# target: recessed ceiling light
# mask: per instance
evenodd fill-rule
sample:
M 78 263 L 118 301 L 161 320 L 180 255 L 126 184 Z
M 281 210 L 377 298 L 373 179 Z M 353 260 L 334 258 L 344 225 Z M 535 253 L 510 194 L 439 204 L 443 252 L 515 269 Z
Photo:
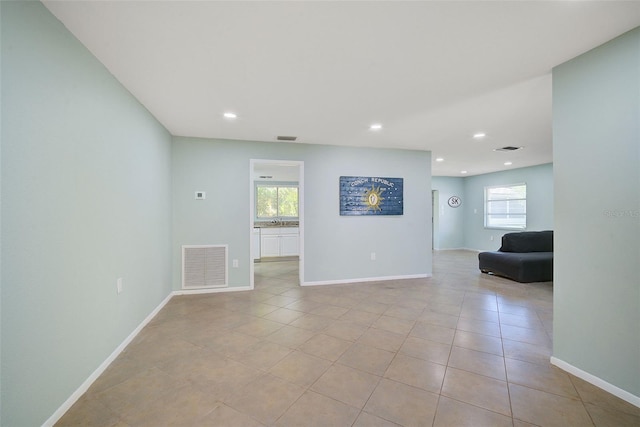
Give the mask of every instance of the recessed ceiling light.
M 474 139 L 481 139 L 485 137 L 486 135 L 486 134 L 482 132 L 477 132 L 479 133 L 475 133 L 473 136 Z
M 380 130 L 382 127 L 382 125 L 378 123 L 374 123 L 376 124 L 372 124 L 370 127 L 371 130 Z
M 467 174 L 467 171 L 465 170 L 463 170 L 459 173 L 463 174 Z
M 237 114 L 236 114 L 232 112 L 226 112 L 223 114 L 225 118 L 229 119 L 233 119 L 237 118 Z
M 439 157 L 435 159 L 436 162 L 440 162 L 444 161 L 444 158 Z
M 509 166 L 512 165 L 512 162 L 508 161 L 504 163 L 505 166 Z

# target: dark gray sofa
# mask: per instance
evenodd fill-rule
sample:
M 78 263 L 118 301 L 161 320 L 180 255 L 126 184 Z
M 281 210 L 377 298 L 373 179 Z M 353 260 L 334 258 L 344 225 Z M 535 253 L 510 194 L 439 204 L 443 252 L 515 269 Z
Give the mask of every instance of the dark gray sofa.
M 490 252 L 482 252 L 478 254 L 480 270 L 484 273 L 490 273 L 508 278 L 523 283 L 553 281 L 553 231 L 533 231 L 531 232 L 518 232 L 505 234 L 502 238 L 502 245 L 498 251 Z

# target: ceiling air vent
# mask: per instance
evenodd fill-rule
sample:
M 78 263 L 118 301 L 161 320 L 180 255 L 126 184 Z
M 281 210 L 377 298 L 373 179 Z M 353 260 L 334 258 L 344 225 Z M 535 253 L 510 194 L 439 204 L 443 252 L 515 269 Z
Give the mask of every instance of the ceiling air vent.
M 495 151 L 515 151 L 520 149 L 524 147 L 505 146 L 506 147 L 497 148 L 493 150 Z
M 277 140 L 280 141 L 296 141 L 297 137 L 295 136 L 277 136 Z

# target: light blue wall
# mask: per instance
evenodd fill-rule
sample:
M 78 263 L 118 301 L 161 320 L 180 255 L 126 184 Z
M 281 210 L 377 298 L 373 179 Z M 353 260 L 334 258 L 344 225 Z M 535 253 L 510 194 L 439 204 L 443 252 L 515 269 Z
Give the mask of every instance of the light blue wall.
M 434 237 L 434 249 L 460 249 L 465 247 L 464 224 L 466 206 L 467 202 L 464 192 L 464 180 L 467 178 L 455 177 L 432 177 L 432 189 L 437 190 L 438 199 L 436 209 L 434 209 L 434 221 L 437 227 L 436 232 L 437 236 Z M 462 205 L 456 208 L 450 207 L 447 202 L 451 196 L 456 196 L 462 199 Z
M 640 400 L 640 284 L 640 28 L 553 69 L 553 100 L 555 187 L 555 220 L 557 231 L 555 235 L 554 316 L 554 357 L 634 395 Z
M 2 56 L 2 102 L 1 152 L 2 236 L 1 307 L 2 370 L 1 374 L 2 412 L 0 424 L 7 426 L 38 426 L 50 417 L 135 328 L 171 291 L 171 264 L 170 135 L 61 24 L 38 2 L 1 2 L 1 6 Z M 116 279 L 123 278 L 124 292 L 117 296 Z
M 229 260 L 239 259 L 239 268 L 229 268 L 229 286 L 248 286 L 250 282 L 250 197 L 250 159 L 296 160 L 304 162 L 305 282 L 317 282 L 408 275 L 431 274 L 430 184 L 430 153 L 404 150 L 387 150 L 279 143 L 230 141 L 175 137 L 173 145 L 173 247 L 173 289 L 181 287 L 181 244 L 229 244 Z M 404 215 L 395 217 L 340 217 L 339 212 L 338 184 L 340 175 L 404 177 Z M 201 201 L 194 200 L 194 191 L 207 191 L 207 200 Z M 376 252 L 376 262 L 370 260 L 370 252 Z
M 484 224 L 484 187 L 489 186 L 523 183 L 527 183 L 527 226 L 526 231 L 550 230 L 554 228 L 553 212 L 554 198 L 553 164 L 547 164 L 530 167 L 513 169 L 505 171 L 468 177 L 464 178 L 464 225 L 465 247 L 474 250 L 497 250 L 501 244 L 501 237 L 510 230 L 494 229 L 485 229 Z
M 501 237 L 510 230 L 492 229 L 484 229 L 484 188 L 488 186 L 522 183 L 527 183 L 527 230 L 553 230 L 553 200 L 554 188 L 552 163 L 536 166 L 466 177 L 432 177 L 432 189 L 439 192 L 439 206 L 437 219 L 439 235 L 434 239 L 437 244 L 435 249 L 454 249 L 463 248 L 475 250 L 497 250 L 501 244 Z M 462 206 L 453 209 L 447 205 L 447 199 L 452 196 L 462 197 Z

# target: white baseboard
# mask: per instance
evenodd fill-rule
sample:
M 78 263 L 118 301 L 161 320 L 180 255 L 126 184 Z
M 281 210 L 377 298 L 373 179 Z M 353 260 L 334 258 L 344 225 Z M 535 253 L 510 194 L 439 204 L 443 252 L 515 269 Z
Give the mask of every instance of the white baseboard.
M 253 290 L 255 288 L 252 286 L 239 286 L 237 287 L 230 287 L 210 288 L 192 289 L 188 290 L 184 289 L 173 291 L 172 294 L 173 296 L 186 295 L 205 294 L 214 293 L 228 292 L 243 291 Z
M 380 281 L 399 280 L 406 279 L 427 278 L 432 276 L 429 274 L 417 274 L 415 275 L 389 276 L 378 277 L 349 279 L 339 280 L 319 281 L 303 282 L 300 286 L 310 286 L 333 285 L 341 284 L 358 283 L 373 282 Z
M 93 383 L 108 367 L 133 340 L 139 333 L 156 315 L 170 300 L 174 294 L 169 294 L 140 324 L 107 358 L 80 386 L 54 413 L 48 420 L 43 423 L 43 427 L 53 426 L 89 388 Z
M 640 407 L 640 397 L 636 396 L 597 377 L 574 366 L 555 357 L 551 357 L 550 360 L 551 364 L 556 366 L 562 369 L 611 394 L 637 407 Z
M 158 313 L 171 299 L 173 296 L 224 292 L 243 291 L 252 290 L 253 286 L 243 286 L 239 287 L 212 288 L 208 289 L 184 290 L 172 291 L 139 325 L 109 356 L 80 386 L 51 416 L 48 420 L 43 423 L 43 427 L 49 427 L 54 425 L 89 388 L 93 383 L 109 366 L 132 341 L 140 332 Z

